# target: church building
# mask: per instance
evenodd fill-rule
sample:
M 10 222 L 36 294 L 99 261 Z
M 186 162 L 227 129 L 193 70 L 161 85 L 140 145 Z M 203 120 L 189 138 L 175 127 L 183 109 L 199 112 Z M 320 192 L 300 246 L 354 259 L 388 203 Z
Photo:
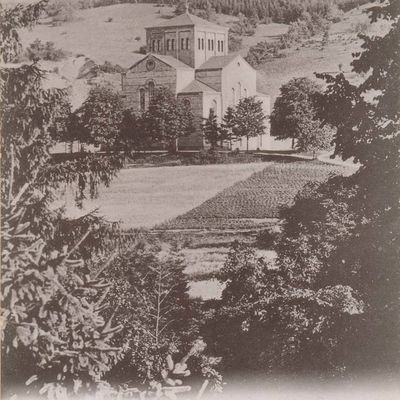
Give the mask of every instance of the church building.
M 187 12 L 165 21 L 156 26 L 146 28 L 146 42 L 149 53 L 142 59 L 130 67 L 128 71 L 122 75 L 122 93 L 126 107 L 144 111 L 147 107 L 156 87 L 161 86 L 167 87 L 191 107 L 196 120 L 196 131 L 188 137 L 180 138 L 178 144 L 179 150 L 197 150 L 208 147 L 200 128 L 204 118 L 208 118 L 211 108 L 220 122 L 228 106 L 236 105 L 242 97 L 255 96 L 262 101 L 265 115 L 270 115 L 270 101 L 269 96 L 257 92 L 257 72 L 239 55 L 228 55 L 228 28 L 215 24 Z M 264 135 L 250 139 L 249 149 L 267 149 L 270 139 L 268 127 Z M 237 142 L 233 148 L 246 149 L 246 144 L 243 139 L 243 143 Z M 268 126 L 268 119 L 264 124 Z

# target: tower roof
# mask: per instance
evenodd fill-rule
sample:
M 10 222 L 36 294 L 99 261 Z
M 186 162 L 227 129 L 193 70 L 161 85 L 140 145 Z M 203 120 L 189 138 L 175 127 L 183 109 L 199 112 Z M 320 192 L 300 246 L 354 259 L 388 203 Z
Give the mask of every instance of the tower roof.
M 189 26 L 198 26 L 205 27 L 213 29 L 224 29 L 226 30 L 230 28 L 224 26 L 213 23 L 198 17 L 187 12 L 164 21 L 157 25 L 151 27 L 147 27 L 146 29 L 155 28 L 166 27 Z

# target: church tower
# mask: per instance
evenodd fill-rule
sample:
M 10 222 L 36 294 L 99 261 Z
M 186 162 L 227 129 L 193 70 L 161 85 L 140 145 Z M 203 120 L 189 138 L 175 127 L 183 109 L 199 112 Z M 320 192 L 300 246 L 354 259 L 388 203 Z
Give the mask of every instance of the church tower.
M 186 11 L 185 13 L 163 22 L 156 26 L 146 28 L 146 40 L 148 52 L 155 54 L 171 56 L 181 61 L 192 68 L 197 68 L 210 58 L 216 56 L 223 56 L 228 54 L 228 28 L 210 22 L 193 15 Z

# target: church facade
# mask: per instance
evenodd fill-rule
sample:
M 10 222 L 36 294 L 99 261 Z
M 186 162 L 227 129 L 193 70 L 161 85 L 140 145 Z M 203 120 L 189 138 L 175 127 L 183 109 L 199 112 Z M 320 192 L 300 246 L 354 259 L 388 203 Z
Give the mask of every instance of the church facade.
M 270 101 L 269 96 L 257 92 L 257 72 L 239 55 L 228 55 L 228 28 L 217 25 L 186 12 L 186 13 L 165 21 L 157 26 L 146 28 L 146 42 L 149 53 L 142 59 L 130 67 L 128 71 L 122 75 L 122 90 L 125 106 L 134 109 L 143 111 L 147 108 L 156 87 L 161 86 L 167 87 L 179 98 L 190 106 L 195 117 L 196 130 L 190 137 L 179 138 L 178 149 L 183 150 L 197 150 L 208 147 L 201 130 L 202 121 L 209 116 L 212 109 L 220 122 L 227 108 L 238 103 L 241 98 L 249 96 L 255 96 L 262 101 L 264 112 L 268 117 L 270 110 Z M 270 139 L 267 120 L 265 134 L 250 140 L 249 149 L 268 149 Z M 245 149 L 246 143 L 235 143 L 234 148 Z

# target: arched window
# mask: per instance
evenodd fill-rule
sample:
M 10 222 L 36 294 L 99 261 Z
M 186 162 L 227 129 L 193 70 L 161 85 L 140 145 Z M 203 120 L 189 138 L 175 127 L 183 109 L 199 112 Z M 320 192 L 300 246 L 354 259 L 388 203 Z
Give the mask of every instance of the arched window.
M 221 52 L 224 52 L 224 41 L 221 41 Z
M 183 51 L 184 47 L 185 39 L 183 38 L 181 38 L 181 48 Z
M 235 104 L 236 102 L 236 97 L 235 88 L 232 88 L 232 104 Z
M 204 38 L 201 39 L 202 45 L 202 50 L 204 50 Z
M 240 100 L 242 96 L 242 86 L 240 82 L 238 84 L 238 96 Z
M 211 49 L 213 52 L 214 48 L 214 40 L 211 40 Z
M 184 98 L 183 103 L 187 108 L 191 108 L 191 103 L 189 99 L 185 99 Z
M 189 49 L 190 47 L 190 43 L 189 38 L 186 38 L 186 49 Z
M 152 40 L 152 52 L 155 52 L 156 48 L 156 40 Z
M 139 91 L 139 96 L 140 110 L 143 111 L 145 110 L 145 89 L 143 88 L 142 87 Z
M 166 48 L 167 46 L 167 51 L 171 50 L 170 49 L 170 39 L 167 39 Z
M 217 41 L 217 47 L 219 53 L 220 51 L 220 40 Z
M 148 84 L 149 99 L 149 103 L 151 101 L 154 96 L 155 84 L 153 81 L 150 81 Z
M 198 38 L 198 48 L 200 51 L 201 47 L 201 40 L 202 39 Z
M 161 41 L 159 40 L 157 40 L 157 51 L 160 51 L 161 49 Z
M 175 48 L 175 39 L 171 39 L 171 50 L 174 50 Z

